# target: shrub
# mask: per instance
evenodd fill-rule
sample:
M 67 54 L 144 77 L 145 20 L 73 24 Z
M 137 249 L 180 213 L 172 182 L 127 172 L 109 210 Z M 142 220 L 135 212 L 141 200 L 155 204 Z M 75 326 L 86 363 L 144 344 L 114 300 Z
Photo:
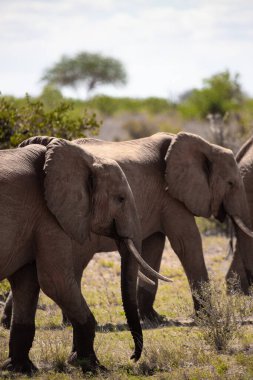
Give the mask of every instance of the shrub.
M 169 112 L 172 108 L 172 103 L 167 100 L 162 98 L 152 97 L 142 99 L 125 97 L 123 98 L 117 98 L 104 95 L 98 95 L 85 102 L 87 106 L 100 112 L 106 116 L 112 116 L 118 112 L 135 113 L 146 112 L 153 115 L 164 114 Z
M 0 97 L 0 148 L 7 148 L 16 146 L 25 139 L 35 135 L 49 135 L 63 138 L 71 140 L 71 139 L 79 137 L 85 137 L 86 133 L 90 132 L 94 134 L 98 131 L 100 124 L 96 119 L 95 113 L 89 114 L 87 110 L 84 110 L 83 116 L 74 117 L 71 113 L 72 107 L 73 107 L 71 102 L 63 101 L 53 109 L 47 111 L 42 101 L 38 100 L 33 100 L 27 95 L 24 102 L 19 105 L 9 98 Z
M 201 309 L 199 310 L 195 319 L 196 324 L 202 329 L 203 337 L 205 341 L 219 352 L 223 352 L 227 350 L 229 343 L 237 337 L 244 318 L 251 314 L 253 305 L 251 297 L 242 296 L 238 291 L 230 292 L 229 297 L 227 294 L 225 285 L 219 286 L 215 281 L 211 281 L 208 283 L 203 283 L 199 292 L 195 292 L 195 295 L 201 305 Z M 231 281 L 233 282 L 233 289 L 239 289 L 239 283 L 237 278 L 233 278 Z

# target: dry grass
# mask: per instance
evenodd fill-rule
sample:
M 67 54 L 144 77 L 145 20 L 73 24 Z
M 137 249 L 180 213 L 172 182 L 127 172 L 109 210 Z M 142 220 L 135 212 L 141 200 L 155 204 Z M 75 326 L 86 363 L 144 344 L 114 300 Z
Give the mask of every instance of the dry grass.
M 98 374 L 93 379 L 145 379 L 149 378 L 161 380 L 169 379 L 186 380 L 218 379 L 240 380 L 253 379 L 253 330 L 250 325 L 240 326 L 239 333 L 235 334 L 223 353 L 218 353 L 212 345 L 205 341 L 202 327 L 191 327 L 191 316 L 193 312 L 191 297 L 187 281 L 178 259 L 167 243 L 162 265 L 162 272 L 172 277 L 174 282 L 170 284 L 160 283 L 155 306 L 159 313 L 166 315 L 175 324 L 164 328 L 144 329 L 144 341 L 145 347 L 141 360 L 136 364 L 129 360 L 133 348 L 133 344 L 129 331 L 125 331 L 125 318 L 122 306 L 120 292 L 120 261 L 117 253 L 97 254 L 84 273 L 82 284 L 83 292 L 99 324 L 99 330 L 96 335 L 95 345 L 98 358 L 110 371 L 107 375 Z M 66 364 L 66 360 L 71 349 L 72 337 L 71 327 L 61 329 L 61 314 L 57 306 L 42 293 L 39 300 L 42 308 L 37 311 L 36 323 L 37 327 L 35 340 L 31 352 L 31 358 L 39 368 L 39 372 L 32 378 L 53 380 L 80 379 L 84 377 L 79 369 Z M 225 260 L 227 253 L 227 240 L 223 237 L 203 237 L 203 243 L 208 270 L 212 277 L 220 284 L 229 265 L 229 260 Z M 9 333 L 0 327 L 0 363 L 7 357 L 8 341 Z M 0 372 L 0 379 L 25 379 L 28 377 Z

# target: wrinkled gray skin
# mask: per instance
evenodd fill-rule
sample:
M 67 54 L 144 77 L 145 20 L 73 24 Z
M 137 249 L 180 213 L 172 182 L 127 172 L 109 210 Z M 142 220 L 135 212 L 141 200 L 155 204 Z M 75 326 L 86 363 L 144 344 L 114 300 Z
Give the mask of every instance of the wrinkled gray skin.
M 230 283 L 231 279 L 236 275 L 240 282 L 241 289 L 245 294 L 249 294 L 249 288 L 253 282 L 253 241 L 236 227 L 235 226 L 236 236 L 236 246 L 233 259 L 227 275 L 227 282 Z M 248 206 L 248 212 L 244 217 L 246 225 L 250 228 L 253 226 L 253 137 L 251 137 L 241 148 L 237 154 L 236 158 L 244 184 L 245 188 Z
M 139 360 L 142 348 L 142 333 L 137 310 L 136 289 L 138 266 L 126 244 L 126 237 L 132 240 L 137 249 L 141 249 L 140 226 L 132 193 L 125 176 L 118 164 L 113 160 L 97 157 L 87 151 L 85 145 L 79 145 L 55 138 L 46 148 L 40 145 L 32 145 L 22 148 L 0 151 L 0 247 L 0 280 L 7 278 L 10 282 L 13 295 L 14 308 L 11 325 L 9 349 L 9 357 L 2 368 L 22 372 L 31 372 L 36 369 L 28 357 L 35 331 L 34 317 L 40 288 L 60 306 L 73 325 L 73 348 L 71 360 L 80 359 L 83 371 L 101 368 L 93 348 L 96 322 L 81 293 L 78 281 L 83 268 L 91 256 L 90 249 L 85 248 L 90 245 L 90 239 L 96 243 L 96 250 L 99 250 L 100 236 L 95 234 L 102 234 L 115 238 L 122 258 L 122 271 L 121 280 L 123 303 L 126 315 L 135 343 L 134 359 Z M 87 250 L 88 260 L 85 256 Z
M 209 280 L 204 260 L 200 234 L 196 225 L 194 216 L 202 216 L 207 218 L 213 215 L 222 222 L 226 215 L 235 216 L 244 219 L 246 206 L 244 189 L 238 168 L 233 155 L 230 150 L 209 143 L 196 135 L 185 133 L 173 134 L 159 133 L 150 137 L 124 142 L 110 142 L 93 139 L 78 139 L 73 142 L 84 147 L 91 153 L 101 157 L 113 158 L 123 170 L 132 189 L 141 223 L 142 237 L 142 257 L 155 269 L 159 271 L 166 235 L 182 264 L 192 290 L 198 290 L 201 282 Z M 154 301 L 157 290 L 157 280 L 151 277 L 156 285 L 148 284 L 139 279 L 137 292 L 139 312 L 142 319 L 156 320 L 160 317 L 153 308 Z M 115 245 L 102 237 L 91 245 L 84 264 L 79 273 L 79 283 L 81 278 L 82 272 L 95 252 L 115 250 Z M 25 141 L 22 145 L 37 143 L 47 145 L 51 138 L 45 137 L 36 137 Z M 200 307 L 198 301 L 193 297 L 195 311 Z

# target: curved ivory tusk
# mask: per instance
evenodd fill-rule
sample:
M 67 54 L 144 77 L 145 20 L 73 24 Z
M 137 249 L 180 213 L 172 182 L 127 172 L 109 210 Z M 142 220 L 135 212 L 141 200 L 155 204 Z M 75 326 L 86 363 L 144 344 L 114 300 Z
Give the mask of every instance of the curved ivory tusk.
M 173 282 L 172 280 L 167 277 L 162 275 L 157 272 L 146 263 L 141 256 L 135 247 L 133 241 L 130 239 L 123 239 L 126 245 L 129 250 L 133 254 L 137 261 L 141 266 L 142 268 L 146 270 L 155 277 L 161 280 L 168 282 Z
M 252 231 L 244 224 L 240 218 L 235 216 L 234 218 L 233 216 L 233 219 L 234 221 L 243 232 L 252 238 L 253 238 L 253 231 Z
M 155 282 L 153 281 L 142 273 L 141 271 L 138 271 L 138 277 L 142 280 L 151 285 L 155 285 Z

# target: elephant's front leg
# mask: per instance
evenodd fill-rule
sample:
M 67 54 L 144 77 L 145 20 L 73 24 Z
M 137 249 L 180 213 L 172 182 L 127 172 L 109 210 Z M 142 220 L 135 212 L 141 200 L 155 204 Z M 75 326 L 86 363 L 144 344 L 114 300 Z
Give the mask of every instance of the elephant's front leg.
M 40 290 L 37 278 L 36 268 L 35 264 L 28 264 L 10 277 L 9 279 L 11 286 L 13 297 L 13 312 L 10 335 L 9 346 L 9 358 L 3 363 L 3 369 L 13 371 L 31 374 L 33 372 L 37 369 L 29 358 L 29 352 L 33 342 L 35 331 L 35 316 L 38 299 L 39 291 Z
M 75 258 L 74 263 L 75 278 L 78 285 L 81 291 L 81 282 L 83 273 L 85 269 L 94 255 L 95 251 L 97 250 L 92 248 L 94 247 L 88 248 L 84 247 L 80 248 L 80 246 L 75 244 L 73 244 L 73 250 Z M 62 325 L 67 326 L 71 325 L 71 323 L 67 316 L 63 311 L 62 314 Z
M 169 240 L 174 251 L 177 255 L 185 271 L 191 289 L 195 312 L 199 310 L 201 306 L 198 298 L 193 294 L 200 291 L 202 283 L 208 281 L 208 275 L 204 259 L 202 245 L 201 237 L 193 215 L 185 208 L 183 204 L 173 199 L 171 199 L 167 205 L 165 216 L 163 222 L 164 230 Z
M 149 284 L 146 282 L 140 279 L 138 281 L 137 296 L 139 313 L 142 320 L 147 321 L 153 323 L 160 323 L 164 322 L 164 317 L 160 315 L 154 310 L 153 306 L 158 287 L 158 282 L 157 278 L 152 277 L 144 271 L 142 272 L 154 281 L 154 285 Z M 161 261 L 165 243 L 165 235 L 159 232 L 157 232 L 144 240 L 142 246 L 142 256 L 147 263 L 159 273 Z
M 80 287 L 75 277 L 75 273 L 73 265 L 73 255 L 71 239 L 56 225 L 52 225 L 49 229 L 47 225 L 38 241 L 38 251 L 36 260 L 37 264 L 37 269 L 40 287 L 48 296 L 56 302 L 70 321 L 74 329 L 73 336 L 75 354 L 75 358 L 85 372 L 89 371 L 94 372 L 105 367 L 101 367 L 94 351 L 94 342 L 96 321 L 81 293 Z

